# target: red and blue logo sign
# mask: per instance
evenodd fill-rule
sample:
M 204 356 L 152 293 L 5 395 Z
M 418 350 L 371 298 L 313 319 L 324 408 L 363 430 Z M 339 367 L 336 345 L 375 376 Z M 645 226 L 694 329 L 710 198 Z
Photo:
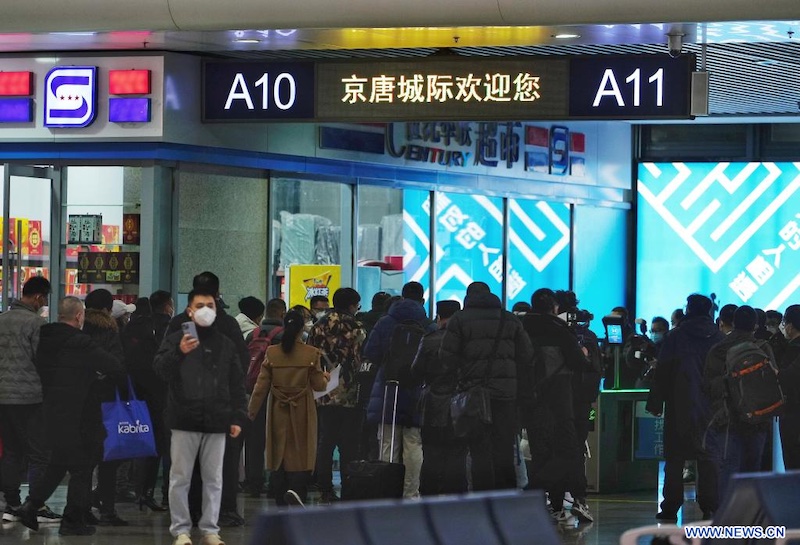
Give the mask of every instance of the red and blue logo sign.
M 53 67 L 44 78 L 44 126 L 54 128 L 79 128 L 91 125 L 97 116 L 98 89 L 98 68 L 91 66 Z M 108 121 L 114 123 L 146 123 L 151 121 L 151 100 L 148 96 L 151 92 L 151 70 L 110 70 L 108 83 L 109 105 Z M 30 123 L 34 121 L 34 73 L 29 71 L 0 72 L 0 123 Z
M 95 120 L 97 105 L 97 67 L 55 67 L 48 72 L 44 81 L 45 88 L 44 109 L 44 126 L 56 128 L 77 128 L 89 126 Z

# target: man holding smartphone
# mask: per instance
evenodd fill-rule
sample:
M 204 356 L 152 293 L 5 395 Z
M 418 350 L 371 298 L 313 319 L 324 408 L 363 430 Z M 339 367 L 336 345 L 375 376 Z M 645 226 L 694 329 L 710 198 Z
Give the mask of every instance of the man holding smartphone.
M 188 296 L 187 316 L 191 319 L 180 331 L 169 334 L 160 347 L 154 365 L 155 369 L 168 384 L 169 391 L 166 414 L 166 422 L 172 432 L 170 450 L 172 462 L 170 475 L 169 498 L 171 519 L 170 532 L 175 537 L 174 545 L 191 545 L 190 533 L 192 525 L 188 501 L 188 494 L 195 462 L 198 456 L 203 485 L 202 494 L 202 514 L 198 526 L 203 535 L 200 545 L 224 545 L 219 536 L 219 517 L 222 488 L 222 467 L 225 450 L 226 435 L 237 438 L 247 417 L 243 373 L 234 343 L 214 327 L 217 314 L 215 294 L 208 291 L 194 290 Z

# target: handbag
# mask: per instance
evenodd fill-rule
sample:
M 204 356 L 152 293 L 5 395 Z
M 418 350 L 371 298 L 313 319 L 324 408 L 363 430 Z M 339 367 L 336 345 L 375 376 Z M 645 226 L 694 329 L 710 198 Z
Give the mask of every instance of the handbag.
M 490 359 L 483 376 L 481 382 L 468 387 L 464 387 L 464 377 L 461 372 L 456 389 L 450 400 L 450 415 L 455 437 L 467 437 L 484 425 L 492 423 L 491 404 L 491 396 L 487 385 L 496 356 L 504 325 L 506 314 L 501 308 L 501 316 L 497 332 L 490 355 Z
M 119 388 L 116 389 L 116 401 L 102 403 L 102 410 L 103 424 L 106 431 L 103 461 L 157 456 L 153 426 L 149 411 L 145 402 L 137 398 L 130 378 L 128 376 L 129 400 L 125 401 L 120 399 Z

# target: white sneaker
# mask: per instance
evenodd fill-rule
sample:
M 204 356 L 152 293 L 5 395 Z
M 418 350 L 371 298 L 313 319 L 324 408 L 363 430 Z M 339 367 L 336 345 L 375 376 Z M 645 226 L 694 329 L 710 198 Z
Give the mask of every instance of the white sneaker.
M 565 509 L 560 509 L 562 510 L 556 512 L 555 516 L 555 520 L 559 525 L 570 526 L 574 526 L 576 521 L 575 517 L 571 513 Z
M 175 539 L 173 542 L 173 545 L 192 545 L 192 543 L 190 535 L 186 534 L 179 534 Z
M 221 539 L 219 535 L 215 534 L 208 534 L 203 536 L 200 543 L 202 545 L 226 545 Z
M 576 516 L 580 521 L 585 522 L 595 522 L 590 512 L 587 504 L 576 500 L 574 502 L 570 511 L 572 515 Z

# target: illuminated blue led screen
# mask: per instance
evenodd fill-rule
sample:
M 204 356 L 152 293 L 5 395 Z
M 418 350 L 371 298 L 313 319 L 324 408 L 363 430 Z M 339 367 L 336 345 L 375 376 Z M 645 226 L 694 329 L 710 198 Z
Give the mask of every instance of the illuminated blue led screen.
M 430 192 L 426 191 L 405 189 L 403 193 L 403 234 L 404 258 L 404 282 L 415 281 L 420 283 L 424 286 L 426 300 L 430 300 Z
M 493 294 L 502 294 L 503 266 L 503 207 L 501 198 L 441 192 L 436 194 L 436 284 L 434 292 L 437 300 L 452 299 L 463 301 L 467 285 L 475 281 L 487 282 Z
M 507 293 L 507 306 L 510 310 L 514 303 L 522 301 L 529 303 L 534 290 L 545 287 L 555 290 L 569 288 L 570 206 L 564 203 L 550 203 L 543 201 L 516 199 L 509 199 L 509 223 Z
M 788 305 L 800 302 L 800 195 L 800 175 L 797 164 L 788 163 L 641 163 L 638 168 L 637 315 L 649 319 L 656 315 L 668 316 L 673 310 L 684 306 L 686 296 L 693 292 L 716 295 L 719 306 L 729 303 L 783 311 Z
M 591 324 L 591 328 L 600 338 L 605 335 L 601 318 L 617 306 L 625 305 L 626 285 L 626 269 L 628 260 L 627 227 L 630 210 L 580 205 L 574 208 L 573 229 L 574 289 L 580 301 L 579 307 L 593 313 L 595 317 Z

